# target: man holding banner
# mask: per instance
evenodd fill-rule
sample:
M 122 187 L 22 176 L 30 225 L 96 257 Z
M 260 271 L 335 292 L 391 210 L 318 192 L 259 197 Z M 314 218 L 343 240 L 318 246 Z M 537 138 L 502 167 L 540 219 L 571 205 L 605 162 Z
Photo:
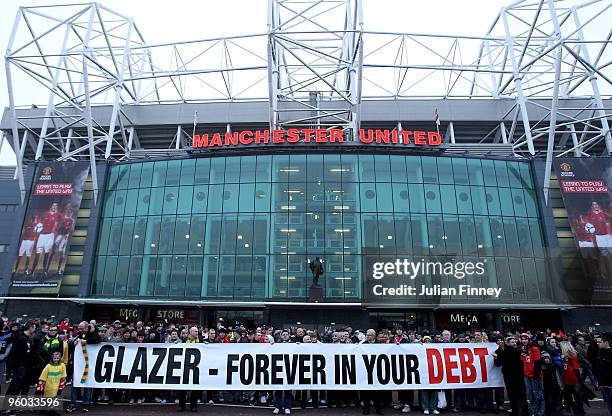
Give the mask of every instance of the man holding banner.
M 199 330 L 196 326 L 192 326 L 189 330 L 189 335 L 185 343 L 188 344 L 196 344 L 203 343 L 199 336 Z M 191 390 L 190 395 L 190 410 L 193 412 L 197 411 L 197 405 L 202 396 L 201 394 L 201 390 Z M 185 411 L 186 401 L 186 390 L 181 390 L 179 394 L 179 407 L 178 411 L 181 412 Z

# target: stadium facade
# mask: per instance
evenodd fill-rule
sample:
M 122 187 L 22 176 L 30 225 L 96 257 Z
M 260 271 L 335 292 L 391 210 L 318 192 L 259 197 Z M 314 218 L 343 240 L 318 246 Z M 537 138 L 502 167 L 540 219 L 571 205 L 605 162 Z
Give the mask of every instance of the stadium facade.
M 605 215 L 585 213 L 584 225 L 574 218 L 565 176 L 578 180 L 582 170 L 599 174 L 585 177 L 595 189 L 575 192 L 591 195 L 610 213 L 607 187 L 612 146 L 609 127 L 611 86 L 606 61 L 610 39 L 597 39 L 597 59 L 591 62 L 579 17 L 584 7 L 604 22 L 609 10 L 604 1 L 557 9 L 554 2 L 534 8 L 521 1 L 503 10 L 487 35 L 479 38 L 363 31 L 360 1 L 296 2 L 271 0 L 268 34 L 147 46 L 132 21 L 95 3 L 68 7 L 20 9 L 6 57 L 11 105 L 4 113 L 0 129 L 17 153 L 18 166 L 0 181 L 0 267 L 5 315 L 71 315 L 100 320 L 129 319 L 215 322 L 218 318 L 314 327 L 403 325 L 416 329 L 487 327 L 567 328 L 609 326 L 612 291 Z M 64 39 L 59 53 L 42 52 L 44 35 L 20 38 L 20 27 L 30 16 L 49 17 L 51 10 Z M 48 105 L 17 106 L 21 85 L 11 81 L 11 72 L 23 73 L 50 89 Z M 476 44 L 477 59 L 468 64 L 439 57 L 463 42 Z M 201 58 L 222 43 L 225 58 L 236 45 L 243 50 L 216 69 Z M 396 50 L 423 59 L 417 63 L 375 55 L 397 41 Z M 318 282 L 323 292 L 315 296 L 309 262 L 321 258 L 325 271 Z M 162 68 L 154 60 L 170 46 L 181 59 Z M 511 19 L 528 14 L 533 30 L 513 29 Z M 318 20 L 323 4 L 340 13 L 337 19 Z M 263 86 L 267 96 L 243 96 L 244 91 Z M 121 23 L 110 28 L 102 22 L 111 16 Z M 424 70 L 447 80 L 430 82 Z M 253 72 L 249 87 L 239 84 Z M 432 56 L 418 55 L 423 44 Z M 387 69 L 393 82 L 385 88 Z M 399 267 L 410 262 L 413 273 Z

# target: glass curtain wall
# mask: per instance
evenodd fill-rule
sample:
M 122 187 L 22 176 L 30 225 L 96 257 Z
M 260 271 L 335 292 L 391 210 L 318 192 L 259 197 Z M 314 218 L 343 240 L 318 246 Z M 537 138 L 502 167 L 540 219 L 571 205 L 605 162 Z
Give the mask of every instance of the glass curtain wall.
M 528 162 L 449 157 L 354 154 L 295 154 L 204 158 L 121 164 L 110 166 L 96 255 L 92 294 L 101 296 L 130 297 L 230 299 L 306 299 L 312 280 L 307 262 L 319 256 L 324 262 L 325 272 L 320 281 L 327 299 L 350 302 L 362 299 L 363 256 L 373 256 L 378 259 L 395 258 L 475 260 L 484 259 L 489 263 L 486 274 L 471 284 L 501 287 L 504 298 L 496 301 L 547 302 L 551 295 L 533 181 Z M 462 299 L 448 299 L 449 303 L 466 301 Z

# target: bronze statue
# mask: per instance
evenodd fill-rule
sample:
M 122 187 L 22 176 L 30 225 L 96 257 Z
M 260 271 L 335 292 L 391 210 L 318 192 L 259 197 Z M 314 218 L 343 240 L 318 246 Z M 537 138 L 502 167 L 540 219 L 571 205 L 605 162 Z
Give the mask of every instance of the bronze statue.
M 318 286 L 318 282 L 320 275 L 324 274 L 324 269 L 323 264 L 319 257 L 316 257 L 314 261 L 310 261 L 309 263 L 309 267 L 313 276 L 313 286 Z

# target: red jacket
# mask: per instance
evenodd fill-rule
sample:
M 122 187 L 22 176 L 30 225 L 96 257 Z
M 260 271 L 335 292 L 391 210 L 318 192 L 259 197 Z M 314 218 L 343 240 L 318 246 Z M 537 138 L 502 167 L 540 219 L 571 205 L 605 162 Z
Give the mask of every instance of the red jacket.
M 524 371 L 525 377 L 532 378 L 540 378 L 541 376 L 539 369 L 540 367 L 540 360 L 541 360 L 539 347 L 533 346 L 522 352 L 521 357 L 524 367 Z
M 576 385 L 578 382 L 578 378 L 577 374 L 580 369 L 579 361 L 577 356 L 566 356 L 563 360 L 563 383 L 568 386 L 572 385 Z

